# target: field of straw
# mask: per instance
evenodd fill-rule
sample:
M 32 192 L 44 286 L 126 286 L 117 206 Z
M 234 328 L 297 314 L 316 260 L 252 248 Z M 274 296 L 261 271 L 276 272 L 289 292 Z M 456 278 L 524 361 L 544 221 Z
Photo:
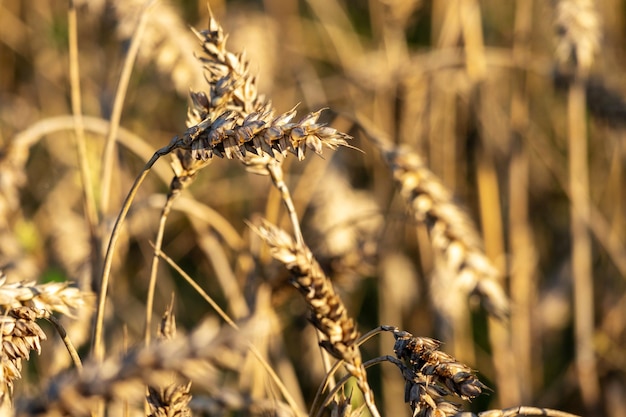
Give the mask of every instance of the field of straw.
M 626 5 L 620 0 L 300 0 L 185 0 L 3 0 L 0 11 L 0 416 L 329 416 L 512 417 L 516 415 L 626 417 Z

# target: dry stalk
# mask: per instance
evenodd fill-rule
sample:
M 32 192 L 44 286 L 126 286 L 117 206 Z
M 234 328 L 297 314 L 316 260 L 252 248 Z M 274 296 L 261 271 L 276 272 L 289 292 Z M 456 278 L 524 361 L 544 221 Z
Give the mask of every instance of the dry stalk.
M 102 157 L 101 174 L 101 203 L 100 212 L 104 215 L 108 214 L 108 208 L 110 203 L 109 198 L 114 161 L 113 156 L 124 103 L 132 71 L 151 8 L 154 4 L 156 0 L 146 0 L 144 4 L 136 26 L 128 52 L 123 65 L 122 72 L 118 81 L 110 121 L 110 126 L 105 143 Z
M 68 30 L 69 52 L 70 63 L 69 67 L 71 88 L 71 102 L 72 110 L 75 120 L 75 129 L 77 156 L 82 186 L 82 196 L 86 220 L 90 234 L 92 267 L 91 274 L 92 281 L 94 281 L 99 270 L 99 263 L 101 259 L 101 243 L 98 230 L 98 216 L 96 203 L 93 190 L 93 184 L 89 170 L 89 163 L 87 155 L 84 121 L 82 111 L 82 103 L 80 81 L 80 75 L 78 55 L 77 11 L 76 6 L 74 1 L 70 1 L 68 12 Z
M 571 199 L 570 217 L 571 225 L 572 249 L 571 256 L 573 280 L 577 373 L 583 401 L 589 412 L 596 409 L 600 400 L 600 386 L 593 341 L 595 331 L 594 320 L 594 302 L 591 236 L 587 225 L 590 218 L 590 195 L 587 136 L 585 80 L 588 76 L 595 55 L 599 48 L 600 32 L 599 21 L 594 2 L 590 0 L 562 0 L 557 2 L 555 14 L 555 26 L 559 37 L 556 54 L 560 65 L 571 65 L 574 79 L 568 90 L 567 113 L 568 130 L 569 188 Z
M 196 88 L 204 82 L 202 71 L 196 64 L 195 47 L 195 38 L 182 18 L 175 5 L 167 2 L 159 1 L 153 7 L 153 11 L 147 17 L 144 32 L 142 38 L 142 47 L 138 50 L 137 65 L 146 65 L 152 61 L 159 72 L 170 79 L 179 95 L 184 96 L 188 93 L 190 87 Z M 124 40 L 131 39 L 136 26 L 136 17 L 146 0 L 112 1 L 117 20 L 116 30 L 118 37 Z M 93 3 L 93 1 L 80 0 L 81 3 Z
M 194 289 L 198 294 L 204 298 L 207 302 L 230 327 L 236 331 L 241 329 L 216 302 L 179 266 L 163 252 L 159 252 L 159 256 L 162 258 L 182 276 Z M 286 387 L 271 367 L 264 358 L 260 351 L 250 342 L 246 342 L 247 345 L 251 352 L 259 362 L 279 389 L 281 393 L 293 411 L 293 415 L 298 416 L 302 415 L 297 404 L 290 394 Z
M 358 387 L 363 393 L 366 405 L 374 417 L 379 415 L 375 405 L 373 393 L 368 383 L 366 371 L 363 365 L 360 351 L 357 344 L 358 334 L 354 320 L 349 316 L 346 308 L 342 301 L 335 292 L 330 281 L 326 276 L 310 251 L 306 246 L 297 244 L 286 232 L 264 221 L 261 226 L 253 228 L 269 246 L 273 257 L 285 265 L 292 276 L 292 283 L 303 295 L 312 312 L 311 323 L 321 332 L 324 338 L 319 344 L 334 357 L 339 360 L 343 360 L 347 371 L 356 379 Z
M 467 412 L 458 414 L 458 417 L 506 417 L 529 416 L 561 417 L 578 417 L 580 416 L 558 410 L 537 407 L 525 406 L 521 406 L 517 407 L 514 407 L 503 409 L 488 410 L 477 414 Z

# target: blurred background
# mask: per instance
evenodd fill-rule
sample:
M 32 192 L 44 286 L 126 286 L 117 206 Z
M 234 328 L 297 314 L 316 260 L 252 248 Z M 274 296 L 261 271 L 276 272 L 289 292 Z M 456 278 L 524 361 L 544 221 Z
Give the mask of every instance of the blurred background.
M 364 333 L 380 324 L 395 325 L 414 334 L 443 340 L 443 349 L 478 371 L 483 382 L 494 390 L 466 407 L 474 411 L 530 404 L 590 416 L 626 417 L 626 147 L 624 132 L 626 124 L 626 3 L 618 0 L 581 1 L 411 0 L 210 1 L 211 11 L 229 35 L 228 49 L 247 52 L 251 71 L 258 73 L 259 91 L 269 97 L 278 111 L 287 111 L 299 102 L 299 114 L 328 106 L 324 117 L 333 127 L 355 136 L 351 143 L 363 152 L 345 148 L 300 162 L 290 157 L 284 166 L 308 244 L 335 284 Z M 92 276 L 99 263 L 90 259 L 90 231 L 82 196 L 72 112 L 68 2 L 0 0 L 0 265 L 13 280 L 70 280 L 96 291 Z M 109 229 L 133 180 L 154 151 L 185 130 L 189 92 L 208 89 L 198 57 L 201 46 L 190 28 L 205 29 L 210 15 L 205 1 L 155 1 L 146 12 L 144 1 L 75 0 L 81 109 L 84 116 L 87 158 L 101 227 Z M 324 373 L 303 302 L 286 283 L 286 273 L 261 255 L 251 267 L 250 231 L 244 222 L 259 214 L 288 226 L 279 198 L 267 178 L 251 174 L 235 161 L 217 160 L 201 172 L 168 219 L 163 248 L 235 317 L 245 317 L 250 308 L 267 316 L 268 328 L 260 343 L 303 405 L 311 401 Z M 471 297 L 462 306 L 446 303 L 448 288 L 437 278 L 426 226 L 413 219 L 395 190 L 389 170 L 354 122 L 356 117 L 367 119 L 392 140 L 418 152 L 473 219 L 483 238 L 485 252 L 500 272 L 513 307 L 509 322 L 495 325 Z M 107 341 L 112 352 L 141 339 L 147 280 L 159 216 L 172 175 L 167 161 L 159 161 L 138 195 L 115 259 L 107 319 Z M 212 310 L 169 267 L 161 266 L 155 304 L 157 318 L 175 291 L 178 325 L 187 329 Z M 124 64 L 141 18 L 145 24 L 121 109 L 110 196 L 101 196 L 101 160 Z M 369 372 L 383 416 L 409 415 L 402 379 L 395 368 L 380 365 Z M 45 350 L 16 389 L 33 392 L 41 381 L 64 367 L 63 360 L 53 361 L 54 349 Z M 67 330 L 87 355 L 90 335 L 89 312 Z M 365 359 L 392 353 L 393 339 L 386 334 L 363 345 Z

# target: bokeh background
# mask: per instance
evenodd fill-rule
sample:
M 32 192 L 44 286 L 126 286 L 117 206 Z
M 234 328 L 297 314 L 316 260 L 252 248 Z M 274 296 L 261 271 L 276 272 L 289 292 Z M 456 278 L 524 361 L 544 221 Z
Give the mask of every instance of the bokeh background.
M 626 124 L 626 4 L 618 0 L 581 1 L 411 0 L 261 0 L 255 1 L 211 1 L 210 9 L 229 35 L 229 50 L 246 52 L 260 89 L 280 112 L 299 104 L 299 113 L 330 107 L 324 117 L 333 127 L 355 136 L 351 143 L 363 152 L 345 148 L 301 161 L 288 158 L 285 168 L 307 242 L 333 280 L 363 332 L 385 323 L 445 342 L 443 349 L 478 371 L 483 381 L 494 391 L 465 406 L 473 411 L 532 404 L 589 416 L 626 417 L 626 147 L 624 131 Z M 88 217 L 84 205 L 72 119 L 68 2 L 0 0 L 0 265 L 12 280 L 70 280 L 97 291 Z M 152 153 L 185 129 L 189 91 L 207 90 L 202 68 L 196 57 L 201 48 L 190 27 L 205 29 L 210 14 L 204 1 L 157 1 L 145 12 L 143 1 L 76 0 L 79 78 L 86 135 L 86 153 L 101 230 L 108 231 L 133 180 Z M 286 273 L 260 252 L 245 221 L 260 215 L 288 227 L 280 200 L 267 178 L 251 174 L 235 161 L 217 160 L 201 172 L 168 219 L 163 249 L 235 317 L 245 317 L 252 310 L 267 317 L 268 325 L 258 342 L 303 405 L 311 401 L 324 372 L 303 301 L 285 282 Z M 354 121 L 365 118 L 396 143 L 407 145 L 420 154 L 474 220 L 513 306 L 509 322 L 494 325 L 472 297 L 460 305 L 446 303 L 449 288 L 440 286 L 425 224 L 416 223 L 395 191 L 389 171 Z M 141 340 L 147 280 L 159 215 L 172 174 L 167 161 L 159 161 L 137 197 L 115 260 L 107 313 L 107 344 L 113 353 Z M 188 328 L 213 311 L 174 271 L 161 266 L 154 313 L 158 316 L 175 293 L 178 326 Z M 103 144 L 113 115 L 123 69 L 141 15 L 145 25 L 121 110 L 110 197 L 101 194 Z M 410 415 L 402 380 L 394 367 L 378 366 L 369 372 L 383 416 Z M 67 365 L 53 339 L 16 388 L 17 392 L 37 393 L 41 383 Z M 88 356 L 91 310 L 68 324 L 69 334 Z M 364 345 L 365 358 L 392 353 L 393 339 L 383 335 Z M 252 379 L 237 382 L 255 395 L 263 395 L 262 382 Z M 493 348 L 494 339 L 504 340 L 504 348 Z

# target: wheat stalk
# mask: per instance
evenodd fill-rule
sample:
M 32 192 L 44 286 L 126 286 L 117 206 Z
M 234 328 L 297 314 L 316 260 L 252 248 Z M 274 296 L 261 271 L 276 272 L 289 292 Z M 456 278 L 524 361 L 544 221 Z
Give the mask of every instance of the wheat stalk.
M 354 320 L 349 316 L 347 310 L 340 297 L 336 294 L 330 281 L 326 276 L 310 251 L 304 244 L 297 244 L 286 232 L 266 222 L 259 226 L 253 228 L 269 246 L 273 257 L 285 265 L 292 276 L 292 285 L 299 290 L 304 297 L 312 312 L 311 322 L 323 335 L 320 345 L 335 358 L 344 361 L 346 369 L 356 380 L 358 386 L 363 393 L 365 402 L 373 416 L 379 415 L 374 402 L 374 396 L 367 380 L 367 374 L 362 362 L 360 351 L 357 344 L 358 334 Z

